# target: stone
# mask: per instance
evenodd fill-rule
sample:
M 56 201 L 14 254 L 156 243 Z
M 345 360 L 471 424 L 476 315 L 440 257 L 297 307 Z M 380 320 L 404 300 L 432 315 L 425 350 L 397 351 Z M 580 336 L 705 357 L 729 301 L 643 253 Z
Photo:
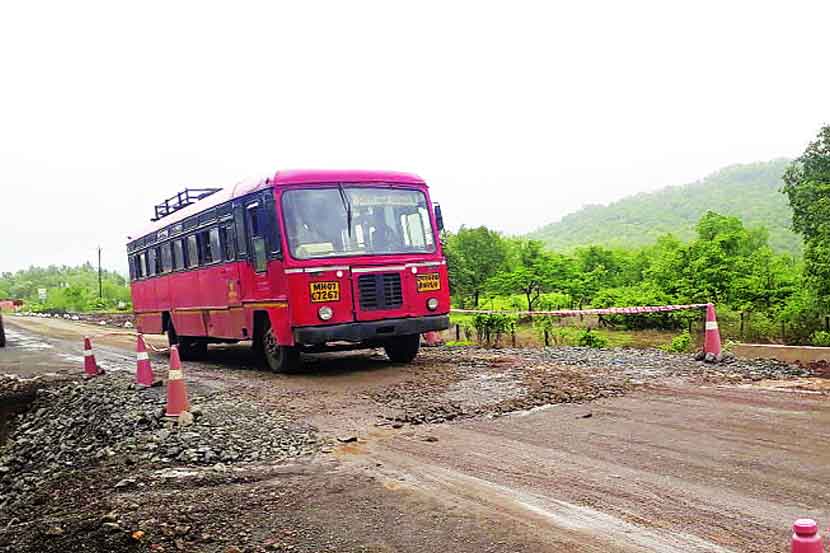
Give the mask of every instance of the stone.
M 177 424 L 181 427 L 186 427 L 191 426 L 194 422 L 194 415 L 187 411 L 183 411 L 177 418 Z

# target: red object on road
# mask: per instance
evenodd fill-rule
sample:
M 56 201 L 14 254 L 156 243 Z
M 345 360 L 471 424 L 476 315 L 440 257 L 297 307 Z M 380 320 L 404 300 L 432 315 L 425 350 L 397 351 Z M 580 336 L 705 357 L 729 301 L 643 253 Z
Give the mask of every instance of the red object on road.
M 443 341 L 439 332 L 435 331 L 429 331 L 431 332 L 424 333 L 423 336 L 426 347 L 427 346 L 433 347 L 442 345 Z
M 170 351 L 170 365 L 168 373 L 166 417 L 177 417 L 189 409 L 189 404 L 186 386 L 183 377 L 183 373 L 178 348 L 177 346 L 171 346 Z
M 103 374 L 103 370 L 98 366 L 95 357 L 92 347 L 91 339 L 88 337 L 84 337 L 84 367 L 85 375 L 90 378 Z
M 791 553 L 822 553 L 822 540 L 818 530 L 817 523 L 811 519 L 797 519 L 793 525 L 793 533 L 791 543 Z
M 705 335 L 704 338 L 704 352 L 719 356 L 721 355 L 721 339 L 715 312 L 714 305 L 710 303 L 706 307 Z
M 145 342 L 142 334 L 138 334 L 137 337 L 136 351 L 137 359 L 136 382 L 139 386 L 148 387 L 153 386 L 154 381 L 154 377 Z

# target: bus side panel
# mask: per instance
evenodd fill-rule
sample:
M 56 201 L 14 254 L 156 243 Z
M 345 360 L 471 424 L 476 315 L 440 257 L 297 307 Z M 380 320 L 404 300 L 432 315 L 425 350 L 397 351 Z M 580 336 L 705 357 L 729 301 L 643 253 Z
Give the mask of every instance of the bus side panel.
M 162 323 L 161 314 L 156 308 L 155 283 L 155 279 L 133 282 L 131 292 L 133 300 L 134 310 L 136 314 L 136 324 L 139 332 L 151 334 L 158 334 L 162 332 Z
M 205 325 L 205 317 L 201 310 L 178 310 L 173 313 L 172 317 L 177 334 L 181 336 L 207 336 Z
M 194 270 L 172 275 L 170 289 L 172 300 L 172 318 L 177 334 L 183 336 L 207 336 L 204 319 L 200 306 L 206 306 L 200 302 L 199 270 Z
M 160 312 L 170 311 L 170 291 L 171 275 L 167 275 L 153 279 L 155 288 L 154 292 L 155 294 L 155 302 L 154 309 Z

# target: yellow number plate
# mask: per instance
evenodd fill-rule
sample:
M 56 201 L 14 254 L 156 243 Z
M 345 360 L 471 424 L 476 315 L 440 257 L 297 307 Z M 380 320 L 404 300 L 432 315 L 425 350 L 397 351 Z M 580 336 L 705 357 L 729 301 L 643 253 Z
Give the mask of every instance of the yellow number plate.
M 440 273 L 427 273 L 423 274 L 417 275 L 417 288 L 418 292 L 424 292 L 440 290 L 441 289 L 440 278 Z
M 340 283 L 337 281 L 319 281 L 319 282 L 310 282 L 310 292 L 311 302 L 314 303 L 335 302 L 340 300 Z

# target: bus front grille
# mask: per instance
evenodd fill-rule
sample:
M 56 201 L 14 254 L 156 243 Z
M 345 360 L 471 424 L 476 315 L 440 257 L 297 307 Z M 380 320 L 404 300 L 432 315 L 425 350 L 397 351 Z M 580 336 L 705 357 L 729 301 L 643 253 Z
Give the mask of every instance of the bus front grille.
M 358 285 L 359 301 L 361 309 L 365 311 L 384 310 L 399 308 L 403 302 L 400 273 L 383 273 L 381 274 L 369 274 L 361 275 L 358 279 Z

